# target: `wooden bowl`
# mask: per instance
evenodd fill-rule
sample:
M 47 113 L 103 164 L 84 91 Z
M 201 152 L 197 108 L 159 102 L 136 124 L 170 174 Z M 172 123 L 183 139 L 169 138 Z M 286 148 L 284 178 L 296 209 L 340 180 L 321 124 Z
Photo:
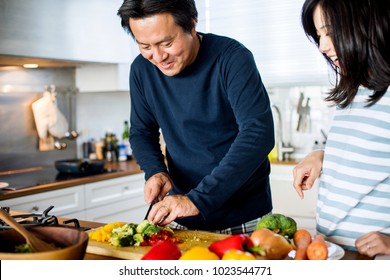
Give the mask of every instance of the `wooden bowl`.
M 37 226 L 32 226 L 26 227 L 27 229 L 35 234 L 44 241 L 54 244 L 59 249 L 45 252 L 21 253 L 15 253 L 15 246 L 26 243 L 25 239 L 17 232 L 13 229 L 11 229 L 0 231 L 0 260 L 79 260 L 83 259 L 85 254 L 88 243 L 88 234 L 85 232 L 75 228 L 71 228 L 64 226 L 41 225 Z

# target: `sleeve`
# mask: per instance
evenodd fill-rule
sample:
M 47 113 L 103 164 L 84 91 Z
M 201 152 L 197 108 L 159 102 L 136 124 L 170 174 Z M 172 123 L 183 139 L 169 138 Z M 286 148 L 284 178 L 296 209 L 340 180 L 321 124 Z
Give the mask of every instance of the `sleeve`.
M 238 125 L 239 131 L 230 148 L 217 167 L 201 181 L 199 185 L 187 194 L 200 211 L 203 217 L 206 217 L 215 210 L 219 208 L 234 195 L 248 192 L 243 188 L 248 187 L 247 183 L 254 176 L 259 176 L 254 174 L 262 165 L 267 166 L 264 161 L 268 161 L 268 155 L 274 146 L 275 142 L 273 121 L 269 98 L 258 71 L 253 56 L 250 51 L 244 48 L 240 48 L 224 56 L 222 60 L 220 73 L 221 77 L 224 81 L 228 97 Z M 270 174 L 264 172 L 263 179 Z
M 160 128 L 155 118 L 148 105 L 148 103 L 139 78 L 141 74 L 137 70 L 137 66 L 135 61 L 132 65 L 130 72 L 130 88 L 131 110 L 130 142 L 133 149 L 134 156 L 141 168 L 145 173 L 145 180 L 147 180 L 153 175 L 160 172 L 164 172 L 168 173 L 160 146 Z

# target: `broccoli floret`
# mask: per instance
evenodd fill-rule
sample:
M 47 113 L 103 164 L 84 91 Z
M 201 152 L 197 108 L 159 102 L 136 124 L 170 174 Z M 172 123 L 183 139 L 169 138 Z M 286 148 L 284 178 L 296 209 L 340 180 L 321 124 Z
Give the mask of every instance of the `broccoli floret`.
M 130 246 L 134 244 L 133 235 L 130 235 L 118 232 L 112 232 L 110 238 L 110 244 L 114 246 L 121 247 Z
M 152 223 L 147 220 L 143 220 L 142 222 L 137 225 L 136 230 L 137 233 L 143 233 L 146 229 L 148 227 L 151 225 L 153 225 Z
M 281 223 L 281 230 L 280 234 L 284 236 L 286 236 L 291 239 L 296 231 L 297 229 L 297 224 L 295 220 L 290 217 L 288 217 L 284 216 L 284 217 L 280 219 Z
M 132 245 L 139 246 L 144 240 L 143 235 L 139 233 L 137 233 L 133 236 L 134 244 Z
M 268 214 L 262 218 L 256 226 L 256 229 L 265 228 L 267 228 L 271 230 L 277 232 L 275 233 L 279 232 L 281 225 L 280 220 L 277 215 L 273 214 Z
M 160 228 L 166 231 L 171 232 L 173 235 L 174 231 L 168 226 L 163 226 L 165 227 Z
M 123 226 L 116 228 L 113 229 L 110 236 L 110 244 L 114 246 L 118 246 L 122 247 L 127 246 L 131 246 L 135 243 L 133 239 L 133 235 L 135 234 L 135 228 L 134 224 L 127 224 Z
M 150 224 L 144 231 L 142 234 L 147 236 L 151 236 L 153 234 L 159 233 L 160 231 L 159 227 L 153 224 Z
M 274 214 L 269 214 L 263 217 L 258 224 L 257 223 L 256 229 L 265 228 L 267 228 L 283 236 L 287 236 L 288 238 L 292 238 L 294 234 L 297 229 L 297 225 L 295 221 L 295 220 L 290 217 L 280 214 L 276 213 Z
M 130 224 L 127 224 L 128 229 L 129 227 L 129 231 L 131 230 L 133 236 L 136 232 L 136 229 L 138 225 L 135 223 L 129 223 Z

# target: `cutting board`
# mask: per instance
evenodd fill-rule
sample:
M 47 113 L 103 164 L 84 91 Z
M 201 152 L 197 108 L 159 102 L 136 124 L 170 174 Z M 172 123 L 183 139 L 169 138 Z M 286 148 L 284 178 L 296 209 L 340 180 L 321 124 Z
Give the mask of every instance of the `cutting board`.
M 137 260 L 141 259 L 144 254 L 150 250 L 151 246 L 139 246 L 119 247 L 113 246 L 108 243 L 94 241 L 90 239 L 87 248 L 86 252 L 88 253 L 123 259 L 133 260 Z M 195 246 L 202 246 L 207 247 L 215 241 L 224 239 L 228 237 L 229 235 L 213 233 L 209 232 L 202 231 L 180 230 L 174 230 L 174 237 L 178 237 L 184 242 L 177 244 L 183 253 L 184 252 Z

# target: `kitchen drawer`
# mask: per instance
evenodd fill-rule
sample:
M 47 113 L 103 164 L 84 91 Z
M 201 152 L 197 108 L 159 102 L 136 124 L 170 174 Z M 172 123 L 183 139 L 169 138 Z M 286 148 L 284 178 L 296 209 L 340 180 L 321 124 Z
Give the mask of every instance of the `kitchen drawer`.
M 110 204 L 115 209 L 117 204 L 115 202 L 126 200 L 134 198 L 139 200 L 143 202 L 144 200 L 143 196 L 144 184 L 144 174 L 143 173 L 112 179 L 93 183 L 85 184 L 85 191 L 86 199 L 85 203 L 87 209 L 99 206 Z
M 84 203 L 85 199 L 83 186 L 76 186 L 63 189 L 52 191 L 45 192 L 11 199 L 0 201 L 0 205 L 3 207 L 10 207 L 13 211 L 17 211 L 31 213 L 41 213 L 49 207 L 54 205 L 54 207 L 50 212 L 50 214 L 66 216 L 71 213 L 76 213 L 84 210 L 85 205 Z
M 144 218 L 146 213 L 149 206 L 139 197 L 132 198 L 128 198 L 111 205 L 105 205 L 93 208 L 86 209 L 86 219 L 92 221 L 107 223 L 119 222 L 129 222 L 140 223 Z

